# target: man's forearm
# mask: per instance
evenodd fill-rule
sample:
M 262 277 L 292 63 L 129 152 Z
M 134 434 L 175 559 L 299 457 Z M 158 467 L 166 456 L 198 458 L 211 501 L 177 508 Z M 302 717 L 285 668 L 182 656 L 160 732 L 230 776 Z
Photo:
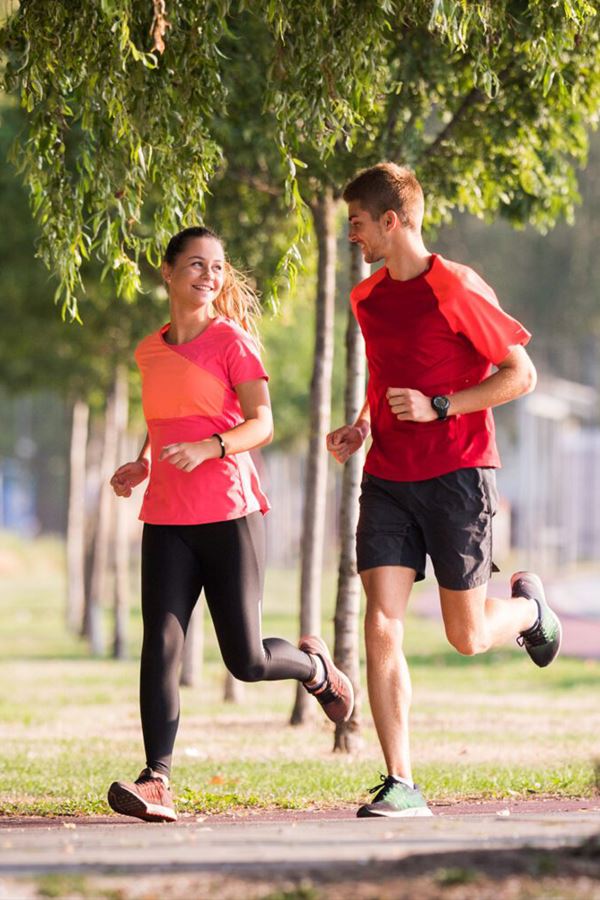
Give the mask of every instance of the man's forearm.
M 448 415 L 460 415 L 498 406 L 504 404 L 532 391 L 536 382 L 536 374 L 533 365 L 523 367 L 501 367 L 481 383 L 471 388 L 465 389 L 449 395 L 450 404 Z

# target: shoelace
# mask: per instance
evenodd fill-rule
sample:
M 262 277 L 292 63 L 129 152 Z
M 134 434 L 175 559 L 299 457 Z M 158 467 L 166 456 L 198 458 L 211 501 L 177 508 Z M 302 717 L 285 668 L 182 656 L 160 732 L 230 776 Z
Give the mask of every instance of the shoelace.
M 399 783 L 389 775 L 385 776 L 380 773 L 380 783 L 369 789 L 369 794 L 374 794 L 381 792 L 383 798 L 389 789 L 390 790 Z
M 144 784 L 152 782 L 159 782 L 164 785 L 163 780 L 157 776 L 153 775 L 149 769 L 144 769 L 140 774 L 136 780 L 134 784 Z
M 540 616 L 535 624 L 525 632 L 519 635 L 516 640 L 519 646 L 539 646 L 551 640 L 554 636 L 551 629 L 546 628 L 542 619 L 542 611 L 540 606 Z
M 340 695 L 331 682 L 327 679 L 323 688 L 317 692 L 315 694 L 320 702 L 325 704 L 340 699 Z

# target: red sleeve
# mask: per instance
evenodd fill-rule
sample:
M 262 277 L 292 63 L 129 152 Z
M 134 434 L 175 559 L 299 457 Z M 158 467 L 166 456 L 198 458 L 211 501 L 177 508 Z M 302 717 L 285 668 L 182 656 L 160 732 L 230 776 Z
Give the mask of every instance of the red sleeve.
M 493 289 L 476 273 L 467 267 L 445 261 L 444 265 L 436 270 L 436 275 L 431 285 L 438 299 L 440 311 L 445 317 L 453 331 L 465 335 L 471 342 L 481 355 L 496 365 L 502 362 L 514 347 L 519 345 L 524 346 L 529 342 L 531 336 L 521 323 L 502 310 Z
M 268 375 L 264 367 L 256 344 L 250 335 L 244 334 L 237 330 L 235 336 L 228 345 L 226 351 L 226 363 L 231 384 L 235 386 L 240 383 L 253 380 L 264 379 L 268 380 Z

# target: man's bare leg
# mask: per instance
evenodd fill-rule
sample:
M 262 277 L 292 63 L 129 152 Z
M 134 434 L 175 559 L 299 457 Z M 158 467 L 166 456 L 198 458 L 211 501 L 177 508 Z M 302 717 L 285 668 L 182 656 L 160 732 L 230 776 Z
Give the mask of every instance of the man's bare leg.
M 534 600 L 523 597 L 513 597 L 505 599 L 487 597 L 488 585 L 485 584 L 469 590 L 455 591 L 440 587 L 439 591 L 443 618 L 448 641 L 462 654 L 470 655 L 477 654 L 515 639 L 520 632 L 525 631 L 534 625 L 538 616 L 538 607 Z
M 413 569 L 396 566 L 382 566 L 362 571 L 361 577 L 367 598 L 365 625 L 368 694 L 374 722 L 389 774 L 404 778 L 412 783 L 409 738 L 409 716 L 412 692 L 409 672 L 403 650 L 404 622 L 407 605 L 416 574 Z

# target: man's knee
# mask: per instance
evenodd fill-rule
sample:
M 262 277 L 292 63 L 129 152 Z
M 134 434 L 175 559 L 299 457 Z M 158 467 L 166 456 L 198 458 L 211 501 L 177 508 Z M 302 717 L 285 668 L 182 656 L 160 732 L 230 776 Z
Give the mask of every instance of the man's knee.
M 381 608 L 367 607 L 364 626 L 366 647 L 368 652 L 378 652 L 386 643 L 402 644 L 404 636 L 404 625 L 402 620 L 396 616 L 387 614 Z
M 449 642 L 461 655 L 471 656 L 483 653 L 488 650 L 490 645 L 484 636 L 480 635 L 475 632 L 463 631 L 452 631 L 446 628 L 446 635 Z

